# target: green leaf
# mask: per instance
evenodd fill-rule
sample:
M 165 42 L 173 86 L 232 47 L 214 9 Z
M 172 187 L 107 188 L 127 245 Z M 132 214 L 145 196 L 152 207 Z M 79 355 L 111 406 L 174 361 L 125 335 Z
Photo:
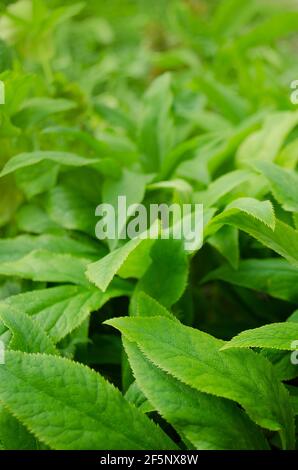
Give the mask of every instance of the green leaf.
M 230 203 L 226 208 L 226 211 L 232 210 L 234 209 L 238 211 L 246 214 L 253 217 L 261 222 L 265 225 L 274 230 L 275 226 L 275 217 L 273 207 L 271 201 L 258 201 L 257 199 L 249 198 L 239 198 Z
M 46 151 L 38 151 L 34 152 L 28 153 L 23 153 L 15 156 L 10 159 L 5 166 L 0 174 L 0 177 L 13 173 L 17 171 L 37 164 L 44 161 L 48 161 L 57 163 L 61 165 L 80 167 L 87 165 L 93 165 L 98 162 L 98 160 L 85 158 L 71 153 L 66 152 Z
M 90 201 L 83 197 L 80 191 L 70 188 L 65 185 L 57 185 L 45 195 L 43 202 L 44 208 L 50 219 L 61 227 L 70 230 L 76 230 L 81 231 L 93 236 L 95 231 L 96 220 L 95 215 L 95 206 Z
M 245 118 L 249 109 L 249 105 L 244 98 L 240 97 L 231 87 L 223 84 L 209 72 L 202 70 L 200 75 L 197 79 L 200 89 L 224 116 L 230 120 L 237 123 Z
M 60 169 L 58 164 L 48 161 L 42 161 L 33 166 L 27 167 L 22 169 L 22 171 L 17 171 L 15 175 L 16 185 L 22 190 L 28 200 L 36 196 L 49 190 L 54 187 L 57 181 L 59 170 Z
M 156 316 L 164 316 L 172 319 L 176 319 L 167 309 L 156 300 L 149 295 L 142 291 L 135 294 L 136 300 L 135 298 L 135 303 L 136 307 L 135 314 L 137 316 L 145 317 Z
M 140 204 L 145 196 L 146 185 L 153 177 L 149 175 L 137 173 L 124 169 L 121 177 L 119 180 L 115 179 L 106 179 L 103 185 L 102 192 L 102 202 L 105 204 L 109 204 L 115 208 L 115 215 L 119 225 L 117 228 L 118 233 L 122 233 L 128 220 L 124 218 L 118 212 L 118 200 L 119 196 L 125 197 L 126 208 L 134 204 Z M 117 245 L 117 240 L 107 240 L 112 249 Z
M 149 259 L 147 255 L 149 252 L 154 240 L 138 238 L 133 238 L 121 247 L 113 251 L 103 258 L 96 262 L 88 265 L 86 273 L 87 278 L 100 289 L 104 292 L 107 288 L 113 279 L 121 271 L 122 277 L 138 277 L 142 275 L 147 266 Z M 140 263 L 138 259 L 140 257 L 141 261 L 146 260 L 145 266 Z
M 47 150 L 41 150 L 29 153 L 21 153 L 11 158 L 7 163 L 0 174 L 1 177 L 8 175 L 24 168 L 27 168 L 45 161 L 58 163 L 60 165 L 72 167 L 77 167 L 92 166 L 104 174 L 113 176 L 117 175 L 118 167 L 111 159 L 86 158 L 69 152 L 59 152 Z
M 98 374 L 89 368 L 55 356 L 28 354 L 9 351 L 6 355 L 6 363 L 0 369 L 0 399 L 16 417 L 42 441 L 54 449 L 73 450 L 89 450 L 112 449 L 116 450 L 139 449 L 174 449 L 175 446 L 167 436 L 143 414 L 129 404 L 114 387 L 107 382 Z
M 284 169 L 272 163 L 259 161 L 254 164 L 254 168 L 262 173 L 268 180 L 270 184 L 273 194 L 276 199 L 282 206 L 286 211 L 298 212 L 298 175 L 295 171 L 291 170 Z
M 295 170 L 296 167 L 298 162 L 298 156 L 297 152 L 298 144 L 298 139 L 296 138 L 295 138 L 285 145 L 279 154 L 276 159 L 276 164 L 282 166 L 283 168 L 287 168 L 291 170 Z
M 227 259 L 230 265 L 235 269 L 237 269 L 239 264 L 239 238 L 238 231 L 235 227 L 231 226 L 223 226 L 212 236 L 208 238 L 208 243 L 216 249 L 217 249 L 222 256 Z
M 202 282 L 207 282 L 213 280 L 221 280 L 232 284 L 266 293 L 274 297 L 295 303 L 298 303 L 298 293 L 297 289 L 298 281 L 298 269 L 290 264 L 285 260 L 277 258 L 257 259 L 241 260 L 237 270 L 232 269 L 228 266 L 223 266 L 213 271 L 210 271 Z
M 46 250 L 56 254 L 74 255 L 75 256 L 92 258 L 100 253 L 103 254 L 104 250 L 100 244 L 90 242 L 87 240 L 82 240 L 69 237 L 65 235 L 61 236 L 52 235 L 30 236 L 32 235 L 20 235 L 14 238 L 10 238 L 0 239 L 0 262 L 16 260 L 29 253 L 37 249 Z
M 290 359 L 291 359 L 290 355 L 291 353 L 273 349 L 262 349 L 261 354 L 269 360 L 273 365 L 275 373 L 278 379 L 284 381 L 288 381 L 296 378 L 298 375 L 297 365 L 293 364 Z
M 270 44 L 271 42 L 276 40 L 291 33 L 297 32 L 298 17 L 298 13 L 294 11 L 289 12 L 280 12 L 271 16 L 250 29 L 239 37 L 234 43 L 235 47 L 242 51 L 263 44 Z
M 74 140 L 83 142 L 87 146 L 94 150 L 94 151 L 100 155 L 104 152 L 106 157 L 108 152 L 108 147 L 102 142 L 92 136 L 92 135 L 77 128 L 57 126 L 53 126 L 47 128 L 43 130 L 43 134 L 48 135 L 56 134 L 68 136 Z
M 10 177 L 7 177 L 0 181 L 0 192 L 1 196 L 0 203 L 0 227 L 4 226 L 11 219 L 19 205 L 21 201 L 21 195 L 19 191 Z
M 162 416 L 173 426 L 183 439 L 185 437 L 198 450 L 243 449 L 267 449 L 268 446 L 261 432 L 237 406 L 227 400 L 202 393 L 183 383 L 150 362 L 141 352 L 137 345 L 125 339 L 124 344 L 131 365 L 138 384 L 149 400 Z
M 212 30 L 221 37 L 224 36 L 224 37 L 233 35 L 236 33 L 241 32 L 243 27 L 245 27 L 249 20 L 258 12 L 259 8 L 259 2 L 252 0 L 250 2 L 244 3 L 238 0 L 226 0 L 225 2 L 219 3 L 214 13 L 212 20 Z
M 150 318 L 139 318 L 119 318 L 107 321 L 106 323 L 120 330 L 128 340 L 136 343 L 146 357 L 154 364 L 184 383 L 200 391 L 232 400 L 238 402 L 245 410 L 251 419 L 264 428 L 280 432 L 284 448 L 294 448 L 294 430 L 293 415 L 287 392 L 281 383 L 277 380 L 272 365 L 263 357 L 250 350 L 235 350 L 219 351 L 224 343 L 201 331 L 185 326 L 169 319 L 160 317 Z
M 196 199 L 206 207 L 210 207 L 217 203 L 223 197 L 229 193 L 235 188 L 243 183 L 247 181 L 252 177 L 252 173 L 248 171 L 244 170 L 235 170 L 224 175 L 220 177 L 214 181 L 209 185 L 207 190 L 196 195 Z
M 169 307 L 178 301 L 182 295 L 186 287 L 188 276 L 188 262 L 187 257 L 182 240 L 177 240 L 171 239 L 161 239 L 157 240 L 151 250 L 150 254 L 152 261 L 148 269 L 137 285 L 136 289 L 136 293 L 140 292 L 144 292 L 158 301 L 166 307 Z
M 56 254 L 49 251 L 39 249 L 41 250 L 36 250 L 22 257 L 12 261 L 4 261 L 0 263 L 0 275 L 5 276 L 14 276 L 35 281 L 44 282 L 70 283 L 84 285 L 89 285 L 88 281 L 85 276 L 85 271 L 91 259 L 79 258 L 71 255 L 63 254 Z
M 297 346 L 293 343 L 298 341 L 298 323 L 285 322 L 283 323 L 277 323 L 265 325 L 259 328 L 245 331 L 242 332 L 222 347 L 222 349 L 254 347 L 269 348 L 292 351 L 290 350 L 296 350 Z
M 211 235 L 223 225 L 226 224 L 234 226 L 247 233 L 256 239 L 261 243 L 287 259 L 293 265 L 298 266 L 298 242 L 297 231 L 290 226 L 279 220 L 275 219 L 272 204 L 268 201 L 261 202 L 253 199 L 243 198 L 240 200 L 236 200 L 221 213 L 212 219 L 206 230 L 206 236 Z
M 16 309 L 21 310 L 38 322 L 47 333 L 54 343 L 58 342 L 82 324 L 90 314 L 100 309 L 106 302 L 112 298 L 124 295 L 129 295 L 131 288 L 126 282 L 113 283 L 105 293 L 91 287 L 66 285 L 28 292 L 7 298 L 4 302 L 0 303 L 0 309 L 6 307 L 8 311 L 11 309 Z
M 140 150 L 143 152 L 143 166 L 147 172 L 155 172 L 159 170 L 167 153 L 171 150 L 173 142 L 173 125 L 170 112 L 171 110 L 173 98 L 171 90 L 171 75 L 167 73 L 155 79 L 146 93 L 144 103 L 145 103 L 143 117 L 140 128 L 139 141 Z
M 18 420 L 1 405 L 0 406 L 0 442 L 3 446 L 5 450 L 39 450 L 41 446 L 34 436 L 30 433 L 27 430 Z
M 262 349 L 261 353 L 267 358 L 268 358 L 273 365 L 275 370 L 276 374 L 280 380 L 290 380 L 294 379 L 298 376 L 298 372 L 297 365 L 293 363 L 290 359 L 291 359 L 291 353 L 289 351 L 285 351 L 273 349 Z M 287 320 L 287 322 L 296 322 L 297 324 L 298 318 L 298 314 L 297 316 L 298 311 L 295 311 Z
M 35 234 L 52 233 L 63 233 L 63 229 L 60 228 L 58 224 L 51 220 L 49 216 L 41 208 L 36 205 L 32 204 L 28 204 L 21 207 L 16 214 L 16 220 L 18 228 L 21 232 L 27 232 Z
M 250 166 L 252 160 L 254 161 L 258 160 L 262 161 L 273 162 L 282 148 L 282 146 L 288 135 L 298 124 L 298 112 L 282 111 L 269 114 L 265 119 L 262 129 L 254 133 L 250 134 L 238 149 L 236 158 L 239 164 L 249 164 Z
M 59 113 L 67 112 L 76 108 L 76 103 L 72 102 L 72 101 L 60 98 L 56 99 L 45 97 L 36 97 L 25 101 L 20 110 L 14 117 L 14 124 L 20 127 L 29 127 L 37 125 L 42 121 L 52 115 Z
M 0 318 L 8 329 L 12 332 L 12 338 L 9 343 L 9 348 L 13 350 L 36 353 L 58 354 L 56 348 L 39 323 L 33 320 L 27 315 L 20 310 L 10 307 L 5 304 L 0 304 Z
M 138 386 L 135 380 L 130 386 L 127 391 L 125 395 L 125 397 L 129 402 L 135 406 L 144 413 L 148 413 L 154 411 L 155 411 L 155 407 L 148 401 L 143 393 Z

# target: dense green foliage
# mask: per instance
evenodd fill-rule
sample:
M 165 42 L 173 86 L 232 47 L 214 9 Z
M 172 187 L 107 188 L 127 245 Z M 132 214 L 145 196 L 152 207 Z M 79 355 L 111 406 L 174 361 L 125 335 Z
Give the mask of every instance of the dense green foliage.
M 5 103 L 0 107 L 0 339 L 5 345 L 5 363 L 0 365 L 0 446 L 4 449 L 295 449 L 297 441 L 298 324 L 298 107 L 291 100 L 291 82 L 298 79 L 297 47 L 298 5 L 294 0 L 106 0 L 83 2 L 34 0 L 0 1 L 0 80 L 5 84 Z M 118 195 L 125 195 L 130 204 L 173 203 L 204 203 L 204 241 L 189 253 L 180 239 L 97 240 L 95 208 L 102 202 L 116 205 Z

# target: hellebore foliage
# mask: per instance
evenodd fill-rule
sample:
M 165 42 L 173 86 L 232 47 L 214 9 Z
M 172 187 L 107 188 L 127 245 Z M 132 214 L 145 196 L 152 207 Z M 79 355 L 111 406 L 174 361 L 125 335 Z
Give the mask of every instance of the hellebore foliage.
M 117 0 L 94 2 L 22 0 L 2 2 L 0 13 L 0 78 L 4 95 L 0 113 L 0 342 L 4 354 L 0 366 L 0 445 L 1 449 L 190 450 L 261 450 L 297 448 L 298 304 L 298 113 L 293 84 L 298 78 L 297 51 L 298 5 L 293 1 Z M 190 234 L 177 235 L 188 216 L 172 224 L 167 238 L 159 221 L 153 226 L 155 237 L 122 237 L 134 214 L 121 214 L 117 204 L 121 195 L 129 206 L 149 208 L 152 204 L 203 205 L 202 235 L 189 251 L 184 244 Z M 114 206 L 118 224 L 115 237 L 98 238 L 99 204 Z

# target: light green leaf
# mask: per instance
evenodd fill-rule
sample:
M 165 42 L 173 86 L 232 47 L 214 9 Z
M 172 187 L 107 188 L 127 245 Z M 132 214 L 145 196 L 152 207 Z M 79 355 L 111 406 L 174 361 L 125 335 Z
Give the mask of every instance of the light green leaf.
M 296 350 L 298 345 L 298 323 L 286 322 L 282 323 L 278 323 L 270 324 L 254 329 L 243 331 L 222 347 L 222 349 L 254 347 L 269 348 L 292 351 L 290 350 Z
M 199 76 L 197 79 L 200 89 L 224 116 L 230 120 L 237 123 L 242 120 L 247 116 L 249 109 L 249 104 L 245 99 L 241 97 L 230 87 L 220 83 L 217 77 L 215 78 L 210 71 L 202 70 Z
M 284 448 L 294 448 L 294 432 L 293 415 L 288 395 L 285 389 L 275 376 L 273 366 L 263 357 L 247 349 L 220 351 L 224 343 L 201 331 L 185 326 L 169 319 L 160 317 L 150 318 L 134 318 L 119 318 L 107 321 L 106 323 L 120 330 L 129 341 L 136 343 L 144 355 L 154 364 L 184 383 L 200 391 L 232 400 L 238 402 L 245 410 L 251 419 L 264 428 L 280 432 Z
M 220 38 L 225 37 L 230 37 L 236 33 L 241 32 L 243 27 L 246 27 L 246 25 L 249 21 L 252 18 L 256 15 L 260 7 L 260 2 L 253 0 L 244 3 L 238 0 L 225 0 L 225 2 L 219 3 L 214 13 L 212 20 L 212 29 Z
M 288 169 L 293 170 L 295 170 L 298 162 L 298 151 L 297 153 L 298 145 L 298 138 L 295 138 L 292 140 L 284 146 L 279 154 L 275 160 L 276 164 Z
M 116 176 L 118 172 L 118 166 L 110 159 L 87 158 L 68 152 L 62 152 L 46 150 L 40 150 L 30 153 L 21 153 L 11 158 L 7 163 L 0 174 L 0 177 L 13 173 L 24 168 L 30 167 L 44 161 L 54 162 L 64 166 L 77 167 L 92 166 L 102 173 L 107 175 Z
M 91 313 L 100 309 L 106 302 L 112 298 L 124 295 L 129 295 L 131 288 L 125 281 L 118 281 L 117 283 L 113 283 L 104 294 L 97 289 L 79 286 L 66 285 L 33 291 L 9 297 L 4 302 L 0 303 L 0 308 L 15 309 L 23 310 L 26 314 L 30 316 L 40 324 L 55 344 L 82 324 Z
M 127 219 L 118 214 L 118 199 L 120 195 L 126 198 L 125 202 L 127 210 L 130 205 L 141 203 L 145 195 L 146 185 L 152 178 L 150 175 L 137 173 L 126 169 L 124 169 L 120 179 L 106 179 L 103 184 L 102 193 L 102 202 L 105 204 L 110 204 L 115 210 L 115 215 L 119 225 L 117 228 L 118 233 L 122 233 L 127 223 Z M 107 240 L 112 249 L 117 245 L 117 240 Z
M 50 251 L 57 254 L 69 254 L 81 257 L 93 258 L 99 254 L 103 255 L 105 252 L 101 245 L 98 243 L 89 242 L 89 240 L 82 240 L 69 237 L 65 235 L 61 236 L 52 235 L 30 236 L 32 235 L 20 235 L 14 238 L 10 238 L 0 239 L 0 262 L 16 260 L 29 253 L 32 251 L 39 249 Z
M 202 393 L 183 383 L 150 362 L 142 353 L 136 344 L 124 339 L 124 346 L 138 384 L 154 407 L 176 430 L 182 438 L 186 438 L 198 450 L 243 449 L 267 449 L 268 446 L 261 432 L 237 406 L 227 400 Z
M 286 380 L 288 381 L 294 379 L 298 376 L 298 370 L 297 366 L 291 360 L 291 352 L 287 351 L 280 350 L 274 349 L 270 349 L 262 349 L 261 352 L 266 358 L 270 360 L 274 367 L 275 372 L 277 376 L 280 380 Z M 295 311 L 287 320 L 287 322 L 298 322 L 298 311 Z
M 289 12 L 280 12 L 260 22 L 255 26 L 251 28 L 245 33 L 240 35 L 240 37 L 232 44 L 241 51 L 264 44 L 269 44 L 278 39 L 291 33 L 297 32 L 298 17 L 298 13 L 294 11 Z
M 18 259 L 9 261 L 4 261 L 0 263 L 0 275 L 5 276 L 14 276 L 35 281 L 54 282 L 61 283 L 71 283 L 83 285 L 89 285 L 88 281 L 85 276 L 85 271 L 91 259 L 80 258 L 70 255 L 53 253 L 49 251 L 40 249 L 31 252 Z
M 25 101 L 20 110 L 14 117 L 14 124 L 20 127 L 31 127 L 38 125 L 42 121 L 48 117 L 55 114 L 60 113 L 66 112 L 75 108 L 76 108 L 76 103 L 72 101 L 60 98 L 36 97 Z
M 143 152 L 143 165 L 146 171 L 151 172 L 155 172 L 159 170 L 167 153 L 171 150 L 173 144 L 174 130 L 170 112 L 172 106 L 173 98 L 171 90 L 171 75 L 167 73 L 154 80 L 145 95 L 145 103 L 143 117 L 140 128 L 139 141 L 140 150 Z
M 20 310 L 10 307 L 3 303 L 0 306 L 0 318 L 8 329 L 12 332 L 12 338 L 9 343 L 9 348 L 13 350 L 36 353 L 59 354 L 51 340 L 44 331 L 39 323 L 33 320 L 27 315 Z
M 95 212 L 95 207 L 93 203 L 85 199 L 79 191 L 68 187 L 65 185 L 58 185 L 46 194 L 43 203 L 45 209 L 50 219 L 61 227 L 70 230 L 76 230 L 84 232 L 90 235 L 94 236 L 96 223 Z
M 37 151 L 30 153 L 23 153 L 15 156 L 10 159 L 5 166 L 0 174 L 0 177 L 13 173 L 18 170 L 32 166 L 44 161 L 49 161 L 57 163 L 61 165 L 79 167 L 87 165 L 93 165 L 98 162 L 98 160 L 85 158 L 72 153 L 65 152 L 49 151 Z
M 239 198 L 230 203 L 226 208 L 226 211 L 232 210 L 234 209 L 240 212 L 245 213 L 253 217 L 261 222 L 266 225 L 274 231 L 275 225 L 275 219 L 274 210 L 271 201 L 259 201 L 255 199 L 251 198 Z
M 205 205 L 203 206 L 210 207 L 216 205 L 221 198 L 226 195 L 238 186 L 247 181 L 252 177 L 252 173 L 248 171 L 244 170 L 235 170 L 224 175 L 220 177 L 211 183 L 206 191 L 196 194 L 196 200 Z
M 261 354 L 265 357 L 272 363 L 274 368 L 275 374 L 279 380 L 283 381 L 287 381 L 295 379 L 298 375 L 298 370 L 297 366 L 291 362 L 291 354 L 293 353 L 278 350 L 274 349 L 261 349 Z
M 94 371 L 84 366 L 71 361 L 53 356 L 29 354 L 9 351 L 6 355 L 6 363 L 0 367 L 0 399 L 28 429 L 32 431 L 34 435 L 54 449 L 73 450 L 95 450 L 112 449 L 116 450 L 139 449 L 174 449 L 175 445 L 165 434 L 144 415 L 126 401 L 117 390 Z
M 221 255 L 227 259 L 229 263 L 234 269 L 238 269 L 239 259 L 239 237 L 237 228 L 230 226 L 223 226 L 212 236 L 208 238 L 208 243 L 216 249 Z
M 125 395 L 125 397 L 129 402 L 130 403 L 137 407 L 138 409 L 144 413 L 148 413 L 154 411 L 155 411 L 155 407 L 149 402 L 143 393 L 138 386 L 135 380 L 130 386 L 127 391 Z
M 42 133 L 46 135 L 50 135 L 54 134 L 63 135 L 67 136 L 74 140 L 83 142 L 87 146 L 94 150 L 98 155 L 102 156 L 103 152 L 106 157 L 109 150 L 105 143 L 98 140 L 92 136 L 92 135 L 77 128 L 61 126 L 54 126 L 43 129 Z
M 295 171 L 291 170 L 287 170 L 280 167 L 272 163 L 261 161 L 259 161 L 254 164 L 254 168 L 262 173 L 268 180 L 270 184 L 273 194 L 276 199 L 282 206 L 286 211 L 298 212 L 298 175 Z
M 137 285 L 135 295 L 139 292 L 144 292 L 160 302 L 164 307 L 169 307 L 176 303 L 182 295 L 186 287 L 188 276 L 188 262 L 187 257 L 182 240 L 177 240 L 171 239 L 161 239 L 157 240 L 151 250 L 150 254 L 152 261 L 148 269 Z
M 298 112 L 283 111 L 281 112 L 275 112 L 266 116 L 262 129 L 248 136 L 240 146 L 237 153 L 236 158 L 239 164 L 250 164 L 252 160 L 258 160 L 270 162 L 274 161 L 280 151 L 285 140 L 288 135 L 298 123 Z
M 27 167 L 22 169 L 22 171 L 17 171 L 15 175 L 16 185 L 22 190 L 28 200 L 36 196 L 49 190 L 54 187 L 57 181 L 59 170 L 59 165 L 50 161 L 42 161 L 33 166 Z
M 100 289 L 105 291 L 113 279 L 119 272 L 124 277 L 138 277 L 142 275 L 150 262 L 148 255 L 149 252 L 154 240 L 147 238 L 133 238 L 119 248 L 113 251 L 100 260 L 87 266 L 86 277 Z M 140 262 L 146 260 L 145 265 Z
M 206 236 L 213 234 L 216 231 L 224 224 L 232 225 L 247 233 L 258 240 L 261 243 L 279 254 L 288 260 L 293 265 L 298 266 L 298 242 L 297 231 L 290 226 L 279 220 L 275 219 L 272 204 L 268 201 L 261 202 L 253 199 L 247 204 L 245 203 L 250 198 L 242 198 L 239 205 L 239 200 L 234 201 L 229 207 L 211 220 L 206 230 Z
M 28 204 L 21 207 L 16 214 L 16 220 L 18 228 L 21 232 L 27 232 L 35 234 L 52 233 L 63 233 L 63 229 L 60 228 L 60 226 L 50 219 L 46 212 L 36 205 L 32 204 Z
M 135 314 L 137 316 L 145 317 L 158 316 L 164 316 L 172 319 L 176 319 L 167 309 L 156 300 L 149 295 L 142 291 L 134 295 L 136 295 L 135 303 L 136 307 Z
M 5 450 L 39 450 L 41 447 L 39 443 L 33 435 L 29 433 L 25 427 L 10 413 L 0 404 L 0 442 L 3 446 Z

